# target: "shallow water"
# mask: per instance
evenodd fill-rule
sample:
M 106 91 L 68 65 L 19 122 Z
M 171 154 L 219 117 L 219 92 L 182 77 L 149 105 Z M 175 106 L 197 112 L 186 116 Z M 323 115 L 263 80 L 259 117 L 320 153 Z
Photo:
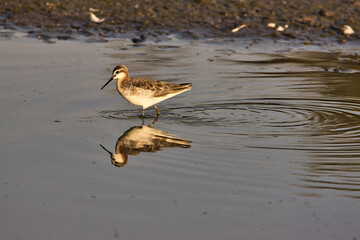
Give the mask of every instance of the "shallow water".
M 118 238 L 145 239 L 347 239 L 360 238 L 358 225 L 360 189 L 360 81 L 359 48 L 354 45 L 301 45 L 285 42 L 275 43 L 266 41 L 249 46 L 246 42 L 219 40 L 186 41 L 175 39 L 154 43 L 135 45 L 125 40 L 111 40 L 107 43 L 66 41 L 50 44 L 16 35 L 0 40 L 0 79 L 1 185 L 0 210 L 3 220 L 0 227 L 4 239 L 114 239 Z M 145 111 L 145 127 L 139 117 L 140 109 L 124 101 L 116 92 L 114 82 L 101 91 L 101 87 L 110 76 L 112 68 L 118 64 L 126 64 L 132 76 L 144 76 L 176 83 L 193 82 L 192 90 L 158 104 L 161 115 L 154 124 L 156 113 L 151 107 Z M 109 152 L 116 153 L 126 151 L 128 161 L 115 167 L 109 157 Z

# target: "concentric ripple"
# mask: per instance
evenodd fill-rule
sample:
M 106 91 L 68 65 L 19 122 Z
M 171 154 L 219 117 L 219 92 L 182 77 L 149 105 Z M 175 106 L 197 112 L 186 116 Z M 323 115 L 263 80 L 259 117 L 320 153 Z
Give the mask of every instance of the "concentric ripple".
M 202 102 L 190 107 L 175 107 L 161 110 L 162 114 L 162 119 L 179 121 L 186 124 L 193 125 L 216 126 L 226 127 L 230 129 L 245 126 L 249 129 L 257 128 L 262 130 L 262 135 L 272 135 L 276 134 L 281 135 L 291 132 L 311 136 L 336 136 L 340 135 L 345 138 L 360 138 L 360 103 L 357 101 L 347 100 L 306 99 L 288 98 L 259 98 L 257 99 L 231 100 L 219 103 L 215 102 Z M 104 111 L 99 114 L 103 117 L 110 119 L 123 119 L 136 118 L 140 115 L 138 110 L 122 110 L 120 111 Z
M 333 135 L 341 133 L 351 133 L 352 136 L 359 131 L 360 104 L 356 102 L 337 101 L 333 100 L 313 99 L 268 98 L 266 99 L 255 99 L 232 102 L 197 105 L 189 110 L 181 111 L 181 109 L 176 109 L 179 113 L 178 117 L 182 117 L 182 121 L 190 124 L 194 122 L 207 122 L 214 125 L 232 126 L 239 123 L 246 123 L 257 127 L 268 128 L 279 128 L 279 134 L 284 130 L 302 130 L 303 134 L 303 127 L 317 127 L 320 132 L 311 132 L 311 136 L 318 135 Z

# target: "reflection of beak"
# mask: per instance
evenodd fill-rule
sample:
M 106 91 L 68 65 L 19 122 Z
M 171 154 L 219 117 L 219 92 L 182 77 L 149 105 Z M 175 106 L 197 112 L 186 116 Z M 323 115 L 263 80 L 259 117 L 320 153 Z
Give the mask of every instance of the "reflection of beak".
M 101 90 L 107 85 L 115 78 L 111 77 L 105 84 L 101 89 Z
M 111 157 L 113 154 L 113 153 L 108 150 L 102 145 L 100 143 L 100 145 L 104 150 L 110 154 Z

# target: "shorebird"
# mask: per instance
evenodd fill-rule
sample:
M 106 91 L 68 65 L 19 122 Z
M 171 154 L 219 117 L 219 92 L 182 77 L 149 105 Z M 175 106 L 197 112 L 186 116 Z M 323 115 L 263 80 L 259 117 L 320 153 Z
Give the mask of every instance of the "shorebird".
M 141 117 L 144 118 L 144 110 L 150 106 L 154 107 L 156 111 L 158 117 L 160 114 L 159 109 L 154 105 L 160 102 L 177 95 L 183 92 L 187 91 L 191 89 L 192 85 L 191 83 L 176 84 L 172 83 L 168 83 L 161 81 L 145 78 L 130 78 L 129 71 L 125 65 L 118 65 L 113 69 L 111 78 L 105 83 L 101 90 L 113 80 L 117 79 L 116 87 L 121 96 L 126 100 L 131 103 L 138 106 L 142 106 L 142 112 Z

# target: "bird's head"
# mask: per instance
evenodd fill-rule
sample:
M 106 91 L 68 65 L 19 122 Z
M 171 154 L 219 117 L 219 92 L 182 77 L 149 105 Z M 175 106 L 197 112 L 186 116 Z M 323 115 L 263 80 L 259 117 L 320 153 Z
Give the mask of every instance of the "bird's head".
M 105 151 L 109 153 L 111 161 L 112 164 L 117 167 L 123 167 L 127 162 L 128 155 L 126 154 L 119 153 L 115 153 L 115 154 L 111 152 L 102 145 L 100 143 L 100 145 Z
M 101 90 L 113 80 L 116 79 L 121 79 L 125 78 L 128 74 L 128 70 L 126 66 L 124 65 L 119 65 L 117 66 L 113 69 L 111 78 L 107 81 L 101 89 Z

